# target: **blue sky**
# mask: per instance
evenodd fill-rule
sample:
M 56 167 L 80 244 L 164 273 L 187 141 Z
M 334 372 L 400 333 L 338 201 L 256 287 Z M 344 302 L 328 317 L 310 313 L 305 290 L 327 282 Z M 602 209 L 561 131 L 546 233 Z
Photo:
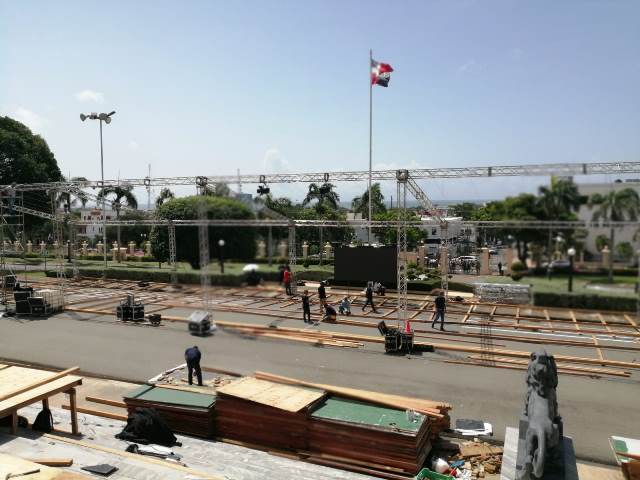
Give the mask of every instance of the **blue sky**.
M 366 169 L 368 165 L 368 50 L 395 68 L 389 89 L 374 88 L 374 165 L 379 168 L 638 160 L 640 115 L 640 1 L 374 1 L 325 1 L 45 2 L 0 0 L 0 112 L 22 120 L 47 139 L 64 173 L 99 178 L 98 125 L 78 120 L 79 112 L 117 110 L 113 123 L 105 128 L 105 175 L 109 178 L 145 177 L 150 162 L 154 176 L 248 173 Z M 435 199 L 487 199 L 533 190 L 546 179 L 508 179 L 423 182 L 422 187 Z M 348 201 L 366 185 L 340 184 L 339 193 Z M 304 186 L 273 187 L 274 193 L 302 197 Z

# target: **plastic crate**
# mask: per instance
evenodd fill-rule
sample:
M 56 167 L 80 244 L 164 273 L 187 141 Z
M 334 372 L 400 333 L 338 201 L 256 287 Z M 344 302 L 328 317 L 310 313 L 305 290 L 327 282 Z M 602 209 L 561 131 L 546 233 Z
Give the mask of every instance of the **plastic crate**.
M 453 476 L 441 474 L 434 472 L 427 468 L 423 468 L 414 478 L 414 480 L 422 480 L 426 479 L 429 480 L 455 480 Z

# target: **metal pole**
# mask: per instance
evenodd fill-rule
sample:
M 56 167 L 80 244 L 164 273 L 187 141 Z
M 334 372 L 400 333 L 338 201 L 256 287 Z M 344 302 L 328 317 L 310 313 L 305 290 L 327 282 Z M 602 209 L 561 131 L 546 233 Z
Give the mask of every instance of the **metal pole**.
M 103 243 L 104 265 L 105 274 L 106 276 L 107 264 L 107 254 L 106 231 L 106 200 L 104 194 L 102 197 L 102 208 L 103 230 Z M 101 166 L 101 172 L 102 188 L 104 188 L 104 170 L 103 147 L 102 120 L 100 118 L 99 122 L 100 128 L 100 144 Z
M 640 324 L 640 249 L 638 249 L 637 254 L 637 267 L 638 271 L 637 286 L 637 312 L 636 314 L 638 323 Z
M 368 210 L 368 218 L 370 222 L 372 219 L 372 197 L 371 193 L 372 185 L 372 95 L 373 87 L 371 79 L 372 55 L 372 50 L 370 48 L 369 74 L 368 76 L 370 91 L 369 100 L 370 98 L 369 139 L 369 165 L 368 188 L 369 195 Z M 370 224 L 368 230 L 368 243 L 371 244 L 372 238 L 372 229 Z
M 570 262 L 569 271 L 568 288 L 568 292 L 572 292 L 573 280 L 574 259 L 574 255 L 570 255 L 569 258 Z

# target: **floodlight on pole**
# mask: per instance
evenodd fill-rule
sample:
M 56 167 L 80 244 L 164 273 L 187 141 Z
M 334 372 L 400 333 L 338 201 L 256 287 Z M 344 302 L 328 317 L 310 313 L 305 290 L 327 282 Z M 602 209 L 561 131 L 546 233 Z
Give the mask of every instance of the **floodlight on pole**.
M 573 282 L 574 260 L 574 258 L 576 254 L 576 249 L 572 247 L 570 247 L 567 251 L 567 253 L 569 257 L 569 269 L 568 288 L 568 292 L 572 292 Z
M 111 117 L 117 112 L 112 111 L 109 113 L 102 113 L 92 112 L 88 115 L 83 113 L 80 114 L 80 118 L 83 123 L 86 119 L 99 120 L 100 144 L 101 174 L 101 184 L 104 189 L 104 163 L 103 146 L 102 123 L 111 124 Z M 104 194 L 102 197 L 102 216 L 103 224 L 102 228 L 104 264 L 105 273 L 106 275 L 107 263 L 107 253 L 106 230 L 106 200 Z

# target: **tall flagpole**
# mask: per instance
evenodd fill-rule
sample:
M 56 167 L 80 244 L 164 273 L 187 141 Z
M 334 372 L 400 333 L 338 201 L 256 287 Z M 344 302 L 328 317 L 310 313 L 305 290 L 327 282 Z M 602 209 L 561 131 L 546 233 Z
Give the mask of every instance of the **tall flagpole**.
M 372 69 L 372 49 L 370 49 L 369 73 L 368 77 L 370 90 L 370 102 L 369 143 L 369 166 L 368 189 L 369 194 L 368 197 L 368 217 L 370 223 L 372 221 L 372 98 L 373 84 L 371 79 Z M 368 242 L 371 246 L 372 236 L 372 232 L 371 223 L 368 224 Z

